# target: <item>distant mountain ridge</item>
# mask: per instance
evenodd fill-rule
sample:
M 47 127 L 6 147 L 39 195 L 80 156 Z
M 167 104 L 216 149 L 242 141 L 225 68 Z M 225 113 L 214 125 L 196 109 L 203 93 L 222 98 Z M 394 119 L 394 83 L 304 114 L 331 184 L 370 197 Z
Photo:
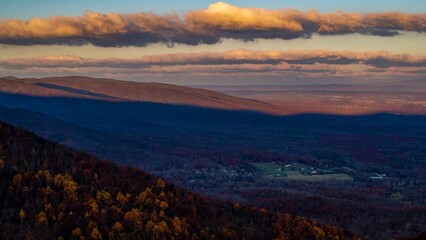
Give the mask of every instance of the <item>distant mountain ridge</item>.
M 259 112 L 279 114 L 284 113 L 285 109 L 260 101 L 236 97 L 213 91 L 197 88 L 160 83 L 155 83 L 133 82 L 100 78 L 95 78 L 76 76 L 69 77 L 29 78 L 16 78 L 8 77 L 0 78 L 0 91 L 13 94 L 21 94 L 35 96 L 54 97 L 73 97 L 95 99 L 114 101 L 139 101 L 171 104 L 186 105 L 219 109 L 259 111 Z

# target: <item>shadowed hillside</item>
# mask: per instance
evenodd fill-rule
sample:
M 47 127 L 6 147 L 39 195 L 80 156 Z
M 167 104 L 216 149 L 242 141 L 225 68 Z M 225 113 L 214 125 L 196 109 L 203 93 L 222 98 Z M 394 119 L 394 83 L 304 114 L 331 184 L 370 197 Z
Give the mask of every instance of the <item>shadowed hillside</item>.
M 27 132 L 0 122 L 0 239 L 90 239 L 244 239 L 350 239 L 349 235 L 334 227 L 321 225 L 316 222 L 284 214 L 273 214 L 261 209 L 248 208 L 235 203 L 212 201 L 202 196 L 188 192 L 157 178 L 130 167 L 120 167 L 110 162 L 98 160 L 93 156 L 78 152 L 42 139 Z

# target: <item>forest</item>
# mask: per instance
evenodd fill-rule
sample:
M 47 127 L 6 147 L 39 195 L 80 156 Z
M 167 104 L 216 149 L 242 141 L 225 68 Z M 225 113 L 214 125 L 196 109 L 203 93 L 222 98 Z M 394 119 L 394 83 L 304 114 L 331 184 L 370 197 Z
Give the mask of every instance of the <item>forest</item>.
M 120 166 L 84 153 L 78 152 L 38 137 L 31 133 L 0 122 L 0 239 L 7 239 L 361 239 L 347 231 L 330 225 L 288 214 L 271 212 L 261 208 L 247 207 L 236 202 L 212 200 L 205 196 L 182 189 L 132 167 Z

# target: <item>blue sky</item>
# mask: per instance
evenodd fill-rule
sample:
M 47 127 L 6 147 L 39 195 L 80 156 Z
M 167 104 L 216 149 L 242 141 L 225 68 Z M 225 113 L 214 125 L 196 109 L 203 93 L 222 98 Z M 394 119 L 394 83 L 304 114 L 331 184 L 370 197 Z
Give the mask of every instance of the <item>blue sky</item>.
M 86 10 L 102 12 L 110 12 L 125 13 L 147 11 L 151 11 L 159 13 L 170 12 L 184 12 L 188 10 L 206 8 L 208 5 L 218 1 L 196 0 L 176 0 L 172 1 L 168 0 L 78 0 L 69 1 L 51 0 L 0 0 L 0 18 L 6 19 L 11 18 L 18 18 L 23 19 L 37 17 L 45 17 L 57 15 L 80 15 Z M 266 0 L 235 0 L 233 1 L 225 1 L 231 4 L 242 7 L 258 7 L 270 9 L 293 8 L 303 10 L 316 9 L 322 12 L 330 12 L 338 10 L 358 12 L 400 11 L 410 13 L 419 13 L 426 12 L 426 0 L 325 0 L 288 0 L 284 1 Z

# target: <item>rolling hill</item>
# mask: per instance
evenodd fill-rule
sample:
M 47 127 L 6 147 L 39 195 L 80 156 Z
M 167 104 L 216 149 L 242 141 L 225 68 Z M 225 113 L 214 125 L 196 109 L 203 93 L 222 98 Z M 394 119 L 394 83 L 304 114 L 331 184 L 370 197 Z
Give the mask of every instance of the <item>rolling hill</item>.
M 149 83 L 121 81 L 110 79 L 93 78 L 77 76 L 71 77 L 30 78 L 21 78 L 8 77 L 0 78 L 0 91 L 12 94 L 19 94 L 44 97 L 72 97 L 113 101 L 136 101 L 183 105 L 220 109 L 247 110 L 278 114 L 285 113 L 284 109 L 264 102 L 248 99 L 236 97 L 213 91 L 196 88 L 160 83 Z

